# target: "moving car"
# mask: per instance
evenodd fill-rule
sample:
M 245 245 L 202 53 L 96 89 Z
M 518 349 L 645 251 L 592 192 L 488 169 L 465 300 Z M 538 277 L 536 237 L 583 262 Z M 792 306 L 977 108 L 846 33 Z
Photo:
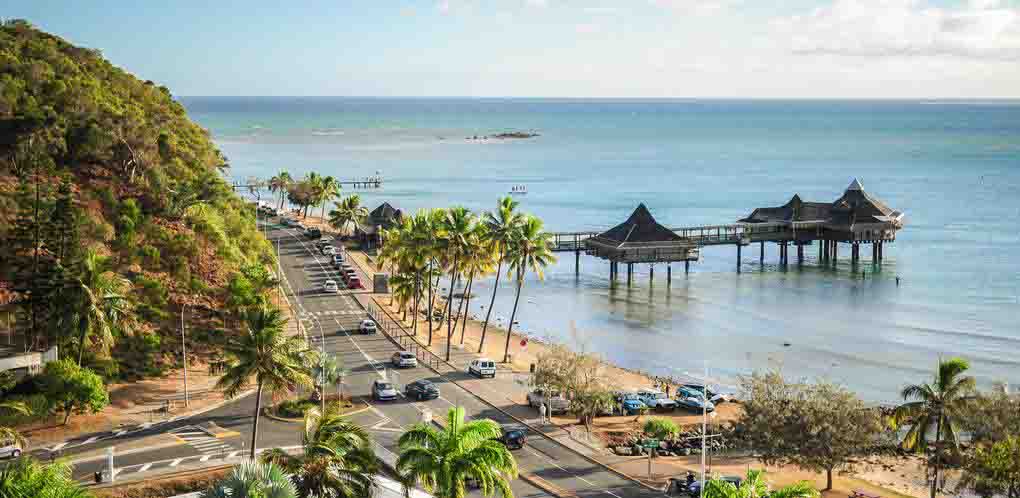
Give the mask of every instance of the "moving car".
M 357 277 L 349 277 L 347 280 L 347 287 L 350 289 L 362 289 L 363 287 L 360 281 Z
M 361 333 L 372 334 L 376 333 L 377 329 L 376 324 L 373 320 L 369 319 L 363 319 L 360 324 L 359 329 Z
M 296 221 L 290 218 L 284 217 L 280 222 L 282 226 L 287 227 L 293 227 L 297 225 Z
M 405 396 L 419 401 L 438 398 L 441 395 L 439 389 L 429 380 L 422 379 L 413 382 L 406 385 L 405 390 Z
M 640 400 L 651 409 L 656 410 L 672 410 L 676 408 L 677 402 L 670 398 L 663 392 L 657 389 L 642 389 L 637 392 L 637 394 Z
M 374 400 L 381 401 L 387 401 L 397 399 L 398 393 L 391 383 L 385 380 L 375 380 L 372 385 L 372 395 Z
M 706 386 L 696 383 L 688 383 L 681 386 L 683 388 L 687 388 L 702 392 L 707 391 L 708 400 L 715 404 L 733 401 L 733 395 L 725 393 L 722 393 L 710 386 Z
M 501 437 L 496 440 L 501 443 L 509 449 L 521 449 L 526 443 L 526 434 L 524 430 L 518 429 L 512 429 L 504 431 Z
M 331 245 L 325 245 L 321 250 L 322 254 L 325 255 L 331 256 L 336 254 L 337 252 L 335 247 Z
M 495 377 L 496 371 L 495 363 L 493 360 L 486 358 L 480 358 L 478 359 L 472 360 L 467 368 L 467 372 L 472 375 L 475 375 L 481 378 L 487 377 Z
M 391 361 L 394 367 L 399 368 L 409 368 L 417 366 L 417 359 L 415 355 L 407 351 L 402 351 L 392 354 Z
M 706 411 L 712 413 L 715 409 L 714 404 L 710 401 L 705 401 L 702 391 L 681 386 L 677 388 L 676 396 L 677 404 L 686 409 L 698 412 Z
M 616 398 L 623 411 L 626 415 L 636 415 L 642 410 L 646 409 L 647 405 L 639 398 L 636 392 L 618 392 Z
M 349 266 L 341 268 L 341 274 L 347 279 L 358 278 L 356 273 L 354 269 Z
M 22 453 L 23 449 L 20 443 L 11 439 L 10 439 L 0 442 L 0 458 L 18 458 Z
M 344 265 L 344 259 L 341 253 L 338 252 L 334 254 L 333 253 L 332 262 L 335 268 L 340 268 L 343 263 Z
M 323 288 L 324 292 L 331 293 L 339 293 L 339 287 L 336 281 L 331 279 L 325 281 Z
M 305 236 L 312 239 L 316 239 L 321 238 L 322 234 L 320 229 L 312 227 L 314 228 L 309 228 L 305 230 Z
M 566 412 L 569 407 L 569 401 L 558 392 L 537 389 L 527 394 L 527 398 L 529 406 L 537 408 L 542 404 L 546 405 L 549 414 Z

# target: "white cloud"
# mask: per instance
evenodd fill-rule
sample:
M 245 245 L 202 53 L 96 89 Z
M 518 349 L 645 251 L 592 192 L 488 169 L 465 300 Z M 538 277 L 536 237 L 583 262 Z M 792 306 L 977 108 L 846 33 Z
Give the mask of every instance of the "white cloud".
M 1020 59 L 1020 9 L 1001 6 L 997 0 L 971 0 L 967 5 L 951 9 L 933 6 L 922 0 L 836 0 L 830 5 L 816 9 L 809 14 L 790 17 L 775 24 L 790 39 L 790 49 L 797 54 L 823 54 L 865 56 L 952 56 L 972 58 L 1010 60 Z

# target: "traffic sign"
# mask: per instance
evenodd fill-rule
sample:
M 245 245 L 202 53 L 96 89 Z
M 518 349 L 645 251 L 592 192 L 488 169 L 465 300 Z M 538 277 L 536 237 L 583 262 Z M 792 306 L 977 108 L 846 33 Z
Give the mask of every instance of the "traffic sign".
M 649 439 L 641 443 L 642 447 L 650 449 L 651 448 L 658 448 L 659 446 L 659 440 L 655 439 Z
M 528 342 L 526 338 L 520 341 L 520 345 L 522 348 L 526 347 Z

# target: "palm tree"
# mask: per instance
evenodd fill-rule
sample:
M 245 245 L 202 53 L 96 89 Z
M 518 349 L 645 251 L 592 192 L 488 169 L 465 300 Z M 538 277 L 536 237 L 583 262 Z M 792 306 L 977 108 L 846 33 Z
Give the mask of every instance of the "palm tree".
M 445 259 L 449 262 L 448 267 L 450 278 L 450 286 L 446 305 L 447 327 L 446 362 L 450 360 L 453 331 L 452 325 L 453 319 L 453 294 L 455 285 L 461 274 L 463 259 L 472 244 L 471 239 L 474 228 L 475 218 L 468 209 L 461 207 L 455 207 L 448 210 L 441 230 L 441 246 Z
M 270 450 L 262 455 L 262 461 L 278 464 L 291 473 L 301 496 L 311 496 L 337 498 L 360 498 L 373 496 L 377 487 L 374 477 L 379 468 L 370 437 L 366 429 L 350 421 L 334 410 L 322 412 L 312 407 L 305 415 L 302 437 L 303 455 L 292 456 L 279 449 Z
M 283 205 L 286 198 L 285 194 L 289 186 L 293 183 L 293 179 L 289 173 L 285 170 L 281 170 L 278 174 L 272 177 L 269 181 L 269 190 L 279 196 L 278 207 L 279 211 L 283 209 Z
M 415 280 L 413 276 L 406 273 L 396 273 L 389 281 L 391 297 L 391 303 L 396 302 L 397 306 L 403 313 L 402 319 L 406 319 L 407 308 L 407 304 L 413 299 L 415 290 Z
M 201 498 L 298 498 L 299 494 L 289 475 L 279 465 L 249 460 L 237 465 L 228 476 L 222 479 L 200 495 Z
M 226 359 L 214 365 L 216 371 L 222 371 L 224 375 L 217 381 L 217 388 L 222 389 L 228 399 L 236 397 L 247 387 L 253 378 L 257 386 L 253 429 L 250 457 L 254 459 L 256 452 L 257 437 L 263 390 L 268 388 L 271 393 L 293 392 L 298 386 L 311 387 L 314 383 L 305 362 L 306 349 L 298 336 L 286 336 L 284 329 L 286 321 L 279 309 L 263 305 L 245 310 L 241 315 L 248 331 L 225 346 Z
M 921 453 L 928 449 L 927 435 L 934 427 L 933 458 L 928 462 L 933 471 L 930 492 L 931 498 L 935 498 L 938 488 L 938 478 L 943 452 L 943 445 L 948 442 L 954 452 L 959 450 L 957 424 L 971 400 L 975 389 L 975 378 L 963 375 L 969 368 L 969 363 L 961 358 L 951 358 L 947 360 L 939 360 L 938 367 L 932 383 L 909 385 L 903 388 L 901 394 L 906 403 L 897 407 L 892 418 L 893 427 L 910 426 L 903 438 L 902 447 L 907 450 Z
M 81 498 L 90 498 L 93 496 L 73 479 L 71 465 L 64 462 L 58 462 L 43 464 L 31 457 L 22 457 L 4 466 L 0 471 L 0 496 L 7 497 Z
M 337 355 L 331 354 L 321 358 L 319 363 L 315 367 L 314 376 L 321 386 L 323 401 L 326 397 L 325 386 L 329 384 L 335 384 L 337 388 L 337 400 L 338 404 L 342 402 L 342 383 L 343 377 L 349 373 L 342 365 Z
M 478 223 L 472 232 L 468 249 L 464 259 L 464 268 L 468 275 L 467 283 L 464 296 L 460 303 L 463 307 L 463 315 L 461 325 L 461 333 L 460 344 L 463 345 L 468 316 L 475 277 L 484 275 L 492 271 L 492 264 L 494 257 L 491 245 L 487 242 L 488 232 L 488 226 L 482 223 Z M 458 318 L 454 320 L 454 330 L 460 315 L 458 311 Z
M 23 402 L 17 401 L 4 401 L 0 403 L 0 411 L 5 412 L 8 414 L 27 415 L 31 415 L 31 410 L 28 405 Z M 0 441 L 9 441 L 17 443 L 21 447 L 27 446 L 27 440 L 16 430 L 10 427 L 0 426 Z
M 76 272 L 67 291 L 65 323 L 78 329 L 78 355 L 77 364 L 81 366 L 85 351 L 90 341 L 106 351 L 113 342 L 113 326 L 120 321 L 127 311 L 128 302 L 123 293 L 128 286 L 127 281 L 112 271 L 109 259 L 98 254 L 94 248 L 88 248 L 77 267 Z
M 536 217 L 529 215 L 524 218 L 519 230 L 512 239 L 508 249 L 508 255 L 510 270 L 516 277 L 516 292 L 513 310 L 508 327 L 503 362 L 506 363 L 509 359 L 509 349 L 510 339 L 525 275 L 529 269 L 535 273 L 538 278 L 542 280 L 544 268 L 555 261 L 550 245 L 550 234 L 544 231 L 542 221 Z
M 368 216 L 368 209 L 360 204 L 360 195 L 353 194 L 335 203 L 336 209 L 330 211 L 329 225 L 344 234 L 349 226 L 351 230 L 355 227 Z
M 470 478 L 478 482 L 483 495 L 488 496 L 497 493 L 503 498 L 513 498 L 508 481 L 518 475 L 517 463 L 508 449 L 494 439 L 502 435 L 501 427 L 495 422 L 487 419 L 465 422 L 465 415 L 462 406 L 449 409 L 444 430 L 440 431 L 428 424 L 417 424 L 406 431 L 398 441 L 400 453 L 395 467 L 407 486 L 417 483 L 438 498 L 462 498 L 465 494 L 465 481 Z
M 427 222 L 423 227 L 424 231 L 419 240 L 428 262 L 426 271 L 429 298 L 429 332 L 428 345 L 432 345 L 432 332 L 443 324 L 441 320 L 435 327 L 432 327 L 434 302 L 438 294 L 433 292 L 439 285 L 441 279 L 444 253 L 440 239 L 442 227 L 446 219 L 446 209 L 433 209 L 426 212 Z
M 772 491 L 764 478 L 765 472 L 761 470 L 748 470 L 739 487 L 727 481 L 717 478 L 709 479 L 705 484 L 702 497 L 708 498 L 816 498 L 820 496 L 819 492 L 805 480 Z
M 325 221 L 325 211 L 327 204 L 337 199 L 341 198 L 341 186 L 337 179 L 331 176 L 327 176 L 322 178 L 319 188 L 317 192 L 316 200 L 319 205 L 321 205 L 322 210 L 319 218 Z
M 498 208 L 495 213 L 489 212 L 485 214 L 485 224 L 487 228 L 487 239 L 493 246 L 497 254 L 497 262 L 496 277 L 489 306 L 483 326 L 478 353 L 483 351 L 488 323 L 490 319 L 499 282 L 502 265 L 505 259 L 508 246 L 521 221 L 521 215 L 514 212 L 519 203 L 509 196 L 499 199 Z

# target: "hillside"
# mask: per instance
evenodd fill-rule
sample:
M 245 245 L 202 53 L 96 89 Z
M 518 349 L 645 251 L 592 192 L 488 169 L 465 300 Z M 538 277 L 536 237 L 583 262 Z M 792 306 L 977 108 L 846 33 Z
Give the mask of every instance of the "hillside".
M 211 142 L 208 132 L 190 120 L 166 87 L 140 80 L 104 59 L 99 51 L 75 46 L 21 21 L 6 21 L 0 28 L 0 318 L 0 330 L 12 328 L 19 347 L 41 350 L 59 344 L 62 357 L 83 361 L 108 379 L 128 379 L 157 374 L 179 360 L 179 309 L 188 304 L 190 339 L 199 354 L 220 342 L 231 324 L 231 305 L 245 304 L 272 280 L 264 269 L 273 259 L 270 246 L 254 227 L 254 209 L 246 205 L 223 178 L 226 160 Z

